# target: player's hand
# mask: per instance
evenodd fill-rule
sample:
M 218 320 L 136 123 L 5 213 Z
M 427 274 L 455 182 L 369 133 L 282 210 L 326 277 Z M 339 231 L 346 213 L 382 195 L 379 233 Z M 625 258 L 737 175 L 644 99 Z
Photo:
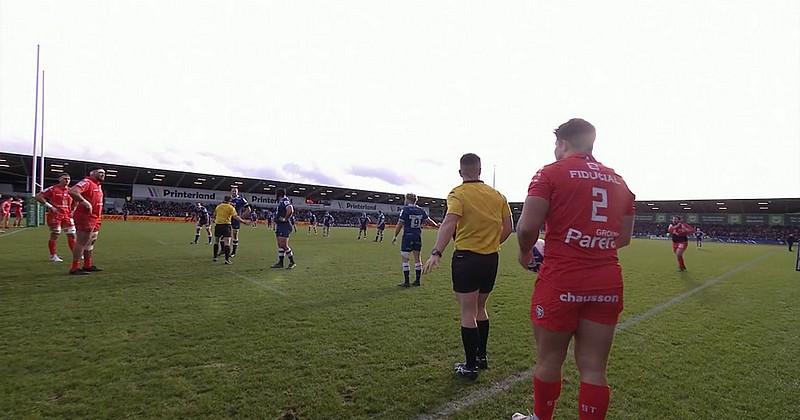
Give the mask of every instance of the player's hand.
M 424 264 L 422 270 L 423 274 L 429 274 L 433 270 L 439 267 L 440 261 L 440 257 L 436 255 L 431 255 L 428 259 Z
M 86 208 L 90 213 L 92 209 L 92 204 L 87 201 L 83 201 L 82 203 L 81 201 L 81 205 Z
M 518 261 L 521 266 L 526 270 L 529 270 L 529 266 L 532 261 L 532 256 L 531 252 L 523 253 L 521 250 L 518 256 Z

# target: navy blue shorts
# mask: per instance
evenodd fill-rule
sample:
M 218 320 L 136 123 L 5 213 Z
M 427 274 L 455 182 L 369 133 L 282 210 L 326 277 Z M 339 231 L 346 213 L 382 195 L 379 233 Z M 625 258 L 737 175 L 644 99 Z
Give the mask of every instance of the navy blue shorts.
M 238 220 L 234 219 L 231 220 L 231 225 L 232 229 L 240 229 L 240 223 Z
M 384 231 L 386 226 L 385 223 L 381 224 L 380 223 L 377 227 L 377 229 L 382 231 L 383 229 Z
M 411 236 L 403 236 L 401 250 L 402 252 L 421 251 L 422 245 L 421 237 Z
M 293 228 L 291 224 L 287 222 L 283 222 L 285 223 L 280 223 L 276 224 L 276 228 L 275 232 L 277 237 L 279 237 L 288 238 L 292 232 Z
M 210 224 L 209 222 L 209 218 L 207 217 L 202 217 L 200 218 L 199 218 L 196 224 L 198 226 L 206 226 Z
M 367 230 L 367 225 L 361 225 L 360 228 L 360 230 Z

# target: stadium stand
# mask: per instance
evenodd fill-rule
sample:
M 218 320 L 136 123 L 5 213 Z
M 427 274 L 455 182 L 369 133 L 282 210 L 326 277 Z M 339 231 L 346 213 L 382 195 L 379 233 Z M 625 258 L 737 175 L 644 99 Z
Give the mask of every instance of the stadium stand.
M 336 226 L 356 226 L 359 213 L 364 211 L 373 216 L 379 209 L 391 209 L 395 211 L 385 211 L 389 225 L 396 222 L 396 209 L 403 204 L 402 192 L 393 193 L 241 177 L 195 173 L 111 164 L 99 164 L 108 170 L 104 187 L 107 199 L 106 208 L 107 214 L 122 214 L 126 208 L 131 215 L 186 217 L 197 200 L 213 209 L 212 203 L 220 201 L 224 192 L 234 185 L 245 195 L 270 196 L 278 188 L 284 188 L 290 195 L 306 203 L 297 203 L 298 220 L 304 221 L 310 211 L 314 211 L 319 221 L 326 210 L 330 211 L 336 220 Z M 781 243 L 790 232 L 800 237 L 800 198 L 779 198 L 775 199 L 693 200 L 664 200 L 636 202 L 636 225 L 634 234 L 639 237 L 663 237 L 671 215 L 682 215 L 688 223 L 701 228 L 709 239 L 730 242 Z M 30 156 L 0 152 L 0 195 L 23 196 L 29 187 Z M 45 158 L 45 185 L 54 184 L 61 173 L 67 172 L 76 180 L 80 179 L 89 167 L 100 163 L 57 158 Z M 442 220 L 446 209 L 444 198 L 423 197 L 418 200 L 421 206 L 429 208 L 432 218 Z M 217 192 L 213 199 L 189 199 L 193 191 Z M 522 203 L 513 201 L 510 205 L 516 222 L 522 209 Z M 270 204 L 250 202 L 259 210 L 260 219 L 264 218 L 264 210 L 273 208 Z M 166 189 L 174 190 L 181 200 L 171 200 L 160 193 Z M 152 198 L 141 196 L 142 191 L 149 191 Z

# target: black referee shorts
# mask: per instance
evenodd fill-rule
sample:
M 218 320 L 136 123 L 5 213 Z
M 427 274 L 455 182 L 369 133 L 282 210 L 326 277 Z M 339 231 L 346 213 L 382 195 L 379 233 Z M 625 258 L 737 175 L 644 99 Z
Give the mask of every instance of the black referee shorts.
M 231 224 L 216 224 L 214 230 L 214 236 L 218 238 L 227 238 L 232 236 L 232 228 Z
M 498 267 L 499 258 L 498 253 L 486 254 L 480 254 L 473 252 L 456 250 L 453 254 L 451 267 L 452 273 L 453 290 L 458 293 L 467 293 L 478 291 L 481 293 L 488 293 L 492 291 L 495 283 Z

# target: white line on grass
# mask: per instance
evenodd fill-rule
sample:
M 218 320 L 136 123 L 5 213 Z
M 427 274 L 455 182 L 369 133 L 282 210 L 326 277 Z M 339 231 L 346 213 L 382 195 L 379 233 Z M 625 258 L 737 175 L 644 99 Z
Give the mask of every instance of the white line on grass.
M 258 286 L 282 296 L 286 296 L 286 293 L 274 287 L 269 285 L 247 276 L 232 271 L 231 273 L 236 276 L 243 279 L 248 281 Z
M 11 235 L 25 231 L 27 229 L 19 229 L 17 230 L 10 231 L 8 232 L 2 233 L 1 232 L 0 237 L 12 236 Z
M 514 374 L 486 388 L 476 390 L 460 400 L 455 400 L 441 406 L 431 413 L 422 414 L 415 418 L 418 420 L 428 420 L 446 418 L 468 407 L 494 397 L 516 385 L 526 380 L 532 380 L 533 368 Z M 702 284 L 688 291 L 678 295 L 644 312 L 627 319 L 617 325 L 616 331 L 620 332 L 658 314 L 671 307 L 680 303 L 705 289 L 721 282 L 740 272 L 750 268 L 762 262 L 777 252 L 773 251 L 742 264 L 718 276 L 710 278 Z

